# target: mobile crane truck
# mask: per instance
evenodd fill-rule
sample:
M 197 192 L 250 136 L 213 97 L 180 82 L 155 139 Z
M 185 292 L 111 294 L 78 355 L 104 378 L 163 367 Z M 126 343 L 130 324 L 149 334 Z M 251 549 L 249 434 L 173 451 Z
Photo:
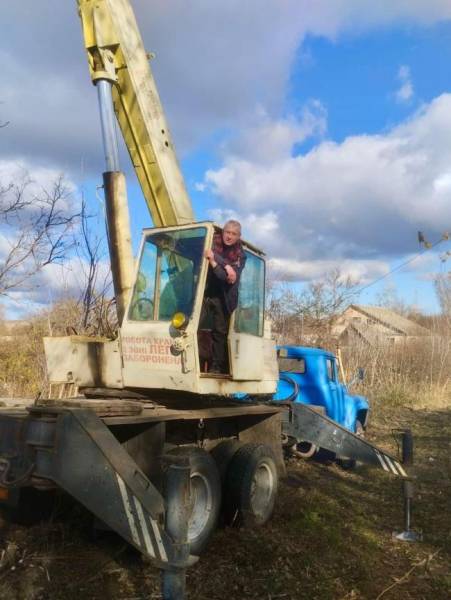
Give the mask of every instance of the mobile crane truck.
M 196 222 L 136 20 L 128 0 L 77 0 L 90 74 L 98 93 L 106 167 L 103 175 L 109 247 L 119 326 L 115 339 L 82 336 L 48 337 L 44 341 L 49 382 L 78 390 L 78 397 L 41 398 L 23 409 L 0 409 L 0 486 L 4 497 L 21 487 L 62 488 L 164 571 L 163 597 L 184 598 L 184 571 L 205 548 L 222 510 L 228 520 L 251 526 L 265 523 L 272 514 L 280 475 L 284 473 L 284 446 L 302 451 L 305 443 L 332 451 L 338 458 L 366 462 L 401 477 L 407 476 L 399 460 L 356 435 L 358 421 L 364 428 L 369 405 L 348 395 L 347 403 L 361 402 L 352 419 L 344 409 L 341 416 L 303 389 L 302 371 L 292 366 L 300 357 L 298 348 L 284 347 L 277 350 L 265 318 L 265 259 L 262 251 L 245 240 L 242 245 L 247 258 L 240 284 L 239 304 L 232 316 L 228 336 L 229 374 L 210 373 L 208 351 L 200 356 L 200 342 L 211 334 L 199 321 L 209 262 L 203 257 L 219 227 L 212 222 Z M 136 265 L 132 253 L 125 179 L 119 167 L 114 114 L 118 122 L 155 227 L 144 230 Z M 334 355 L 322 355 L 336 367 Z M 283 361 L 280 377 L 277 360 Z

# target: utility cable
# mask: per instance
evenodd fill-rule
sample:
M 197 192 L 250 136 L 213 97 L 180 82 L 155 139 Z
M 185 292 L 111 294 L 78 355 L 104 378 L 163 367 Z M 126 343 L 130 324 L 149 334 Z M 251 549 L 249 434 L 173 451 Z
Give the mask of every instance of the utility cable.
M 436 242 L 425 248 L 414 256 L 400 264 L 395 267 L 385 274 L 358 289 L 355 294 L 360 294 L 361 292 L 378 283 L 390 275 L 416 260 L 419 257 L 429 250 L 430 250 L 443 242 L 447 238 L 441 238 Z

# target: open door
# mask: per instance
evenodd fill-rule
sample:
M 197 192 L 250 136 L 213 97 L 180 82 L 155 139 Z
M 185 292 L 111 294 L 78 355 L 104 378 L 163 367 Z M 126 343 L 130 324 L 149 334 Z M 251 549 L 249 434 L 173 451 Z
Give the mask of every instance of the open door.
M 233 314 L 230 323 L 228 341 L 230 370 L 233 380 L 262 380 L 264 371 L 264 309 L 265 263 L 262 257 L 245 247 L 246 259 L 246 264 L 241 276 L 238 304 L 237 308 Z

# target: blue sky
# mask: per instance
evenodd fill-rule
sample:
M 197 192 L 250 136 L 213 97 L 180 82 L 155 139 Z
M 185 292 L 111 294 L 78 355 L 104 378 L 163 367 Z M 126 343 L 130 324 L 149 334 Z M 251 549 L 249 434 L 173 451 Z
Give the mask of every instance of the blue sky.
M 441 23 L 426 27 L 388 27 L 363 35 L 346 34 L 335 40 L 309 35 L 299 47 L 292 69 L 284 105 L 284 112 L 289 114 L 313 98 L 319 100 L 327 108 L 328 118 L 327 139 L 340 143 L 349 136 L 366 134 L 373 135 L 387 131 L 412 116 L 422 105 L 451 90 L 451 23 Z M 416 271 L 415 266 L 426 258 L 426 254 L 410 265 L 367 287 L 371 280 L 364 282 L 360 299 L 364 304 L 379 301 L 381 295 L 396 295 L 403 301 L 420 307 L 430 313 L 438 310 L 434 289 L 427 275 L 431 272 L 446 272 L 446 266 L 436 255 L 425 270 Z M 198 193 L 192 183 L 200 178 L 206 169 L 216 168 L 218 162 L 215 145 L 220 146 L 222 140 L 216 139 L 183 161 L 183 166 L 198 215 L 208 217 L 208 209 L 215 200 Z M 411 97 L 402 102 L 397 99 L 397 93 L 402 84 L 398 73 L 403 66 L 408 68 L 413 89 Z M 315 148 L 319 138 L 312 137 L 293 147 L 294 154 L 305 154 Z M 417 243 L 417 230 L 411 229 L 411 252 L 415 254 L 425 250 Z M 405 259 L 400 254 L 389 259 L 387 263 L 390 269 L 396 269 Z M 444 253 L 451 245 L 445 243 L 438 248 Z M 444 232 L 451 228 L 451 222 L 444 221 Z
M 362 35 L 344 35 L 334 41 L 319 37 L 308 36 L 298 51 L 298 56 L 292 72 L 290 87 L 286 102 L 288 111 L 311 97 L 319 98 L 328 110 L 328 138 L 340 142 L 351 135 L 368 134 L 373 135 L 384 132 L 413 115 L 422 105 L 451 90 L 451 22 L 425 27 L 387 27 Z M 360 297 L 362 303 L 373 303 L 381 295 L 395 292 L 404 302 L 419 306 L 427 311 L 435 312 L 438 308 L 434 290 L 427 276 L 429 269 L 444 273 L 448 267 L 436 257 L 433 264 L 418 273 L 412 273 L 415 261 L 409 267 L 403 268 L 363 291 Z M 403 65 L 408 67 L 414 91 L 411 98 L 403 102 L 397 101 L 396 94 L 400 87 L 399 70 Z M 394 269 L 403 262 L 400 255 L 389 261 L 390 268 Z M 412 252 L 419 251 L 416 232 L 412 230 Z M 301 147 L 299 152 L 306 152 L 315 146 L 313 141 Z M 439 247 L 443 253 L 450 248 L 450 244 L 444 244 Z M 443 231 L 449 231 L 451 223 L 445 221 Z
M 335 41 L 309 36 L 301 46 L 292 72 L 290 89 L 287 99 L 287 106 L 291 107 L 312 97 L 319 98 L 328 107 L 329 121 L 328 135 L 338 142 L 350 135 L 366 133 L 371 134 L 379 133 L 405 119 L 424 102 L 428 102 L 442 93 L 450 90 L 451 71 L 447 66 L 451 59 L 451 27 L 448 22 L 426 27 L 399 27 L 385 28 L 362 35 L 345 34 Z M 408 66 L 414 86 L 415 92 L 412 98 L 405 102 L 396 102 L 395 92 L 399 88 L 398 73 L 402 65 Z
M 451 25 L 447 23 L 428 27 L 388 28 L 370 34 L 356 36 L 346 35 L 335 41 L 309 36 L 301 46 L 296 63 L 293 68 L 289 91 L 286 102 L 288 111 L 311 97 L 318 99 L 327 107 L 328 117 L 327 138 L 340 143 L 350 135 L 370 134 L 375 135 L 388 130 L 411 116 L 424 104 L 451 89 L 451 71 L 448 67 L 451 62 Z M 437 310 L 436 298 L 430 280 L 423 278 L 429 271 L 413 273 L 414 261 L 409 268 L 401 269 L 379 283 L 368 287 L 361 295 L 361 302 L 371 303 L 387 290 L 391 292 L 396 289 L 400 299 L 429 311 Z M 411 98 L 404 102 L 397 101 L 396 95 L 401 83 L 397 74 L 403 65 L 408 67 L 414 91 Z M 316 140 L 311 140 L 296 150 L 301 154 L 313 149 Z M 415 231 L 412 227 L 411 251 L 415 253 L 419 250 Z M 390 269 L 396 269 L 402 260 L 400 255 L 389 260 Z M 446 265 L 436 259 L 437 265 L 427 265 L 442 273 L 446 271 Z M 450 221 L 445 220 L 443 231 L 449 231 Z M 448 243 L 441 246 L 442 253 L 451 247 Z
M 197 217 L 220 221 L 232 215 L 242 219 L 246 237 L 266 249 L 273 278 L 300 287 L 337 267 L 366 286 L 418 253 L 417 231 L 421 229 L 432 243 L 451 228 L 451 8 L 447 0 L 387 2 L 353 1 L 277 0 L 221 3 L 193 0 L 189 5 L 181 0 L 134 0 L 134 6 L 147 49 L 157 52 L 152 65 Z M 24 0 L 19 7 L 8 6 L 4 20 L 12 25 L 0 41 L 0 58 L 4 67 L 1 116 L 11 124 L 1 132 L 6 144 L 0 146 L 0 180 L 13 177 L 19 165 L 45 187 L 57 173 L 64 173 L 73 186 L 75 202 L 83 189 L 93 211 L 99 207 L 95 192 L 103 167 L 96 97 L 89 80 L 74 6 L 55 6 L 53 0 L 43 0 L 38 14 L 31 0 Z M 385 289 L 395 290 L 400 299 L 431 313 L 438 309 L 433 288 L 434 275 L 449 272 L 451 261 L 441 262 L 439 256 L 451 248 L 448 241 L 363 292 L 360 302 L 373 303 Z M 48 302 L 49 287 L 57 298 L 61 279 L 56 268 L 44 273 L 32 295 L 20 291 L 3 302 L 11 316 Z M 140 228 L 151 224 L 124 151 L 121 159 L 128 177 L 134 241 L 137 246 Z M 72 289 L 72 274 L 79 269 L 68 256 L 64 293 Z M 65 70 L 55 69 L 55 51 Z

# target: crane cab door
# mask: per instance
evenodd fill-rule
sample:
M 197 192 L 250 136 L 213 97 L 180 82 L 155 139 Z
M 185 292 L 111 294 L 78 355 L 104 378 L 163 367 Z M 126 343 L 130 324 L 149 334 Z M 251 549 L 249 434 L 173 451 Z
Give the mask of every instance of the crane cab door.
M 232 316 L 229 328 L 228 343 L 230 371 L 233 380 L 262 380 L 264 371 L 264 298 L 265 276 L 265 263 L 262 258 L 248 249 L 245 249 L 246 257 L 246 263 L 241 275 L 239 291 L 238 305 Z
M 140 253 L 134 287 L 121 329 L 122 376 L 125 387 L 171 389 L 196 391 L 197 379 L 197 353 L 196 334 L 207 269 L 204 258 L 205 247 L 210 246 L 214 227 L 206 222 L 189 225 L 145 230 Z M 174 315 L 182 315 L 183 321 L 179 330 L 174 324 Z

